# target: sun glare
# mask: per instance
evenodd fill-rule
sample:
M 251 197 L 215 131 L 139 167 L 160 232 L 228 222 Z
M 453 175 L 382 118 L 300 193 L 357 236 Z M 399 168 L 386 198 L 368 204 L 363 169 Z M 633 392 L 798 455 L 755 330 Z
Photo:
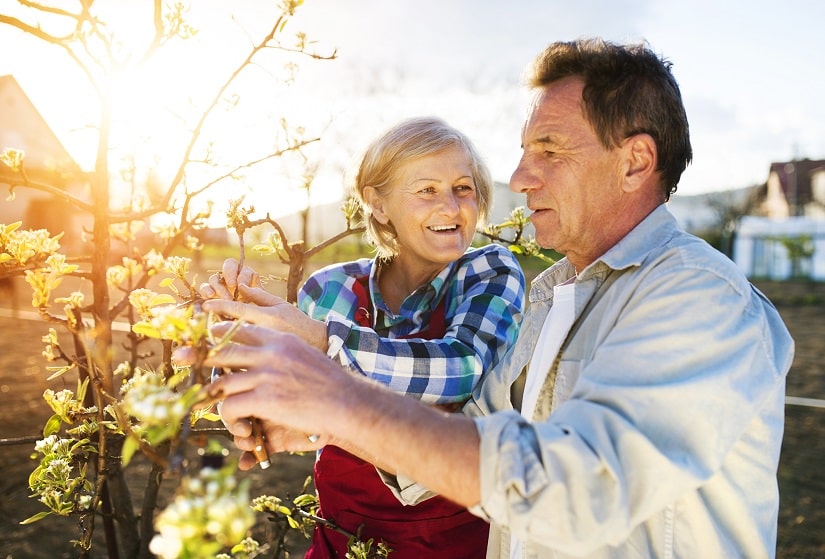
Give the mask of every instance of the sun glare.
M 134 3 L 106 15 L 108 23 L 117 23 L 119 58 L 130 48 L 138 49 L 117 74 L 97 76 L 111 107 L 109 154 L 110 193 L 113 208 L 124 209 L 136 198 L 148 198 L 147 190 L 166 188 L 181 164 L 197 122 L 224 82 L 248 52 L 251 30 L 264 17 L 258 17 L 234 26 L 228 23 L 224 10 L 192 11 L 193 21 L 202 31 L 192 39 L 171 41 L 153 56 L 138 64 L 141 45 L 147 45 L 147 37 L 139 34 Z M 289 156 L 250 167 L 246 164 L 264 158 L 284 146 L 285 135 L 281 122 L 306 129 L 306 137 L 325 136 L 334 111 L 328 98 L 334 93 L 312 81 L 313 73 L 301 67 L 292 86 L 286 87 L 282 78 L 284 60 L 271 58 L 269 53 L 240 74 L 206 121 L 177 192 L 197 190 L 221 177 L 227 177 L 201 196 L 203 207 L 209 198 L 215 202 L 212 225 L 223 225 L 223 209 L 228 199 L 242 196 L 262 214 L 280 215 L 302 209 L 307 203 L 306 192 L 300 187 L 304 171 Z M 93 171 L 97 152 L 100 110 L 94 90 L 88 86 L 84 75 L 69 61 L 36 42 L 27 42 L 24 64 L 15 73 L 50 126 L 83 169 Z M 323 166 L 331 166 L 315 184 L 313 202 L 325 202 L 340 198 L 342 168 L 359 146 L 338 137 L 310 147 L 311 157 Z M 340 157 L 330 145 L 344 144 L 349 152 Z

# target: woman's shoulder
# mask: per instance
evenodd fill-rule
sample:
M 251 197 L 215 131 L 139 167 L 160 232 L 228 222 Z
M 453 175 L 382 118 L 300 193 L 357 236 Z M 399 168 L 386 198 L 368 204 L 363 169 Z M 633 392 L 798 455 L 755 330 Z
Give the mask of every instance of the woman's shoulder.
M 365 258 L 352 261 L 327 265 L 312 273 L 303 284 L 298 295 L 298 304 L 304 311 L 308 304 L 325 306 L 341 304 L 343 299 L 350 299 L 353 288 L 352 278 L 364 277 L 369 275 L 372 264 L 372 260 Z
M 363 258 L 358 260 L 329 264 L 312 273 L 305 281 L 299 292 L 299 301 L 305 296 L 318 300 L 324 292 L 340 293 L 344 287 L 352 284 L 351 278 L 356 278 L 369 276 L 373 261 L 367 258 Z
M 339 278 L 369 276 L 374 260 L 366 258 L 356 260 L 338 263 L 329 264 L 312 273 L 307 280 L 308 282 L 312 280 L 322 282 L 333 280 Z

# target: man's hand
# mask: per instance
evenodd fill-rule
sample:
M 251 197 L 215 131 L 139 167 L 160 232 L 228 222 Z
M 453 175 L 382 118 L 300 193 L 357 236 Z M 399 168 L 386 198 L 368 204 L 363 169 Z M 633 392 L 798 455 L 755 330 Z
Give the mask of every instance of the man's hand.
M 294 335 L 287 334 L 258 325 L 244 323 L 239 327 L 234 322 L 222 322 L 213 326 L 213 333 L 220 338 L 235 326 L 232 342 L 208 356 L 203 364 L 239 372 L 222 376 L 204 388 L 214 398 L 223 399 L 220 412 L 225 424 L 236 434 L 243 438 L 249 436 L 243 425 L 251 416 L 263 420 L 267 437 L 276 425 L 291 428 L 306 435 L 315 433 L 322 435 L 322 440 L 312 446 L 316 449 L 323 444 L 324 426 L 337 409 L 344 415 L 350 401 L 338 396 L 356 393 L 359 386 L 370 383 L 366 379 L 349 374 L 338 364 Z M 307 450 L 303 447 L 275 448 L 293 444 L 290 439 L 273 431 L 272 450 Z M 181 364 L 194 362 L 194 349 L 186 347 L 175 349 L 174 359 Z M 239 303 L 221 302 L 233 305 L 243 305 L 245 312 L 256 307 Z
M 257 420 L 261 422 L 264 431 L 267 454 L 282 452 L 302 452 L 315 451 L 326 443 L 320 438 L 310 437 L 305 433 L 297 431 L 278 425 Z M 241 470 L 248 470 L 256 466 L 257 459 L 253 453 L 256 443 L 249 418 L 235 420 L 232 424 L 227 424 L 227 428 L 233 436 L 236 447 L 244 451 L 240 458 L 238 465 Z
M 242 324 L 236 331 L 230 343 L 207 356 L 204 364 L 242 372 L 224 375 L 205 388 L 213 399 L 223 399 L 220 413 L 244 451 L 253 448 L 249 418 L 256 418 L 262 422 L 268 441 L 268 451 L 314 449 L 330 443 L 353 449 L 365 459 L 375 459 L 389 470 L 402 472 L 444 496 L 466 506 L 478 503 L 480 496 L 479 467 L 479 438 L 474 422 L 461 414 L 450 414 L 427 406 L 412 398 L 394 393 L 363 376 L 351 374 L 334 361 L 296 336 L 253 324 Z M 175 350 L 174 359 L 184 365 L 194 361 L 194 349 L 183 347 Z M 216 336 L 222 336 L 234 323 L 225 322 L 212 326 Z M 255 459 L 245 453 L 242 459 L 242 467 L 253 467 Z M 308 434 L 320 435 L 316 442 L 309 441 Z

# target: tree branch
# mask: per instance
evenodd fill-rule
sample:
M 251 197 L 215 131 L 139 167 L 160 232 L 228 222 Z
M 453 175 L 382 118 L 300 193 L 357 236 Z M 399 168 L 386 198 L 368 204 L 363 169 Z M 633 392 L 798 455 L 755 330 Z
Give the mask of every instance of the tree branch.
M 59 188 L 45 183 L 37 182 L 25 178 L 18 181 L 3 181 L 9 186 L 10 194 L 16 187 L 25 187 L 48 193 L 60 198 L 79 209 L 83 211 L 91 213 L 93 210 L 93 206 L 73 196 L 67 192 Z

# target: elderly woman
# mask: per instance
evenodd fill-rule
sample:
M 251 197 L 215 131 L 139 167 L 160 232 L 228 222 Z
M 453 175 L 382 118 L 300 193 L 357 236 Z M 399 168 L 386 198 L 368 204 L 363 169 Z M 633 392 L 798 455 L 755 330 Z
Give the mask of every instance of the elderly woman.
M 415 118 L 397 124 L 372 143 L 363 156 L 353 189 L 364 210 L 368 239 L 377 247 L 377 257 L 328 266 L 310 276 L 298 295 L 298 309 L 261 289 L 258 274 L 230 259 L 200 290 L 205 297 L 225 299 L 206 303 L 205 308 L 263 326 L 293 332 L 355 372 L 370 377 L 396 391 L 448 409 L 466 400 L 483 373 L 496 363 L 516 337 L 523 305 L 524 277 L 512 253 L 497 244 L 469 249 L 477 227 L 486 218 L 491 196 L 491 176 L 471 143 L 462 133 L 436 118 Z M 346 531 L 387 543 L 396 559 L 440 558 L 448 559 L 485 557 L 488 525 L 459 506 L 437 496 L 411 508 L 401 505 L 382 481 L 374 466 L 333 445 L 320 449 L 314 470 L 321 515 Z M 345 557 L 348 537 L 319 525 L 306 557 L 311 559 Z M 228 301 L 237 288 L 243 303 Z

